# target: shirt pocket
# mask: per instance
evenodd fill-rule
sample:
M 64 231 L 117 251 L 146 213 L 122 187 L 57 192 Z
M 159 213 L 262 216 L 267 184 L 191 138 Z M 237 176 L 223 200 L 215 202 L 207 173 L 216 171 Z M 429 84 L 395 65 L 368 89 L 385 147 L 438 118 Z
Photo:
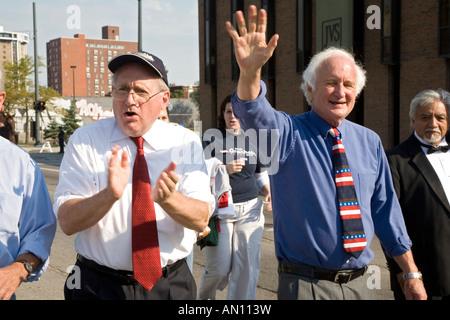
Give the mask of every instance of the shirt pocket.
M 21 212 L 22 201 L 22 197 L 15 194 L 0 193 L 0 233 L 5 234 L 14 234 L 18 233 L 18 229 L 19 219 Z
M 376 178 L 376 174 L 372 173 L 358 173 L 357 178 L 358 176 L 358 185 L 359 183 L 357 190 L 359 190 L 358 199 L 359 203 L 361 207 L 370 211 L 371 204 L 371 200 L 375 189 Z

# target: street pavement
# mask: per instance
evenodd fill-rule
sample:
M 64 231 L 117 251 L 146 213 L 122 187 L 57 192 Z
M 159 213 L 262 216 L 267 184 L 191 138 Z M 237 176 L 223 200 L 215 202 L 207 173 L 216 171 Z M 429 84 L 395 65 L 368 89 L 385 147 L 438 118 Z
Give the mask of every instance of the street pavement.
M 28 283 L 22 283 L 16 294 L 17 300 L 64 300 L 63 291 L 64 283 L 71 268 L 75 261 L 76 254 L 74 250 L 74 242 L 75 236 L 66 236 L 58 226 L 52 248 L 50 263 L 48 269 L 38 282 Z M 277 264 L 274 251 L 272 212 L 264 212 L 266 220 L 261 252 L 261 268 L 256 295 L 257 300 L 276 300 L 278 283 Z M 59 147 L 50 149 L 46 148 L 41 151 L 39 147 L 20 146 L 29 152 L 32 158 L 37 162 L 45 177 L 51 198 L 58 182 L 59 168 L 63 155 L 58 153 Z M 370 266 L 371 280 L 369 284 L 377 293 L 379 300 L 392 300 L 393 296 L 390 289 L 389 274 L 386 266 L 386 262 L 378 241 L 376 238 L 371 245 L 375 253 L 375 257 Z M 193 273 L 198 288 L 202 271 L 205 265 L 205 255 L 195 244 L 194 253 Z M 217 292 L 216 300 L 225 300 L 227 289 Z

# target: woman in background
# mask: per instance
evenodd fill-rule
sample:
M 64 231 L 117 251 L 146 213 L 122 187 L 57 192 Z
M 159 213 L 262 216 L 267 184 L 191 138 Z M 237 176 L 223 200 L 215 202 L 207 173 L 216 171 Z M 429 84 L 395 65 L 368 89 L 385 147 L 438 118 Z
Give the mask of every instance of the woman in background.
M 216 157 L 226 165 L 229 177 L 235 216 L 218 219 L 219 238 L 218 245 L 205 247 L 206 263 L 201 280 L 198 299 L 215 299 L 216 289 L 223 290 L 228 285 L 227 300 L 256 300 L 256 287 L 260 270 L 260 262 L 261 244 L 264 226 L 263 203 L 259 196 L 260 191 L 265 197 L 265 202 L 269 203 L 265 209 L 271 211 L 270 190 L 268 175 L 261 164 L 260 157 L 255 143 L 245 136 L 240 127 L 239 121 L 234 116 L 231 104 L 231 96 L 227 96 L 222 103 L 218 124 L 219 130 L 215 129 L 214 139 L 214 148 L 210 144 L 207 150 L 213 150 L 212 154 L 208 154 L 205 148 L 205 158 Z

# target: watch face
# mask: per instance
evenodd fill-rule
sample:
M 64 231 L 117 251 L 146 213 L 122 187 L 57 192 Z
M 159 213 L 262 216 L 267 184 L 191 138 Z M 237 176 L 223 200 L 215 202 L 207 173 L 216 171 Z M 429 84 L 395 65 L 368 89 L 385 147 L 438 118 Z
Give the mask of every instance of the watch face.
M 32 273 L 33 269 L 30 263 L 25 261 L 24 264 L 24 265 L 26 269 L 29 274 Z
M 29 276 L 33 271 L 33 268 L 31 264 L 28 261 L 24 260 L 16 260 L 16 262 L 19 262 L 23 264 L 25 268 L 28 273 Z

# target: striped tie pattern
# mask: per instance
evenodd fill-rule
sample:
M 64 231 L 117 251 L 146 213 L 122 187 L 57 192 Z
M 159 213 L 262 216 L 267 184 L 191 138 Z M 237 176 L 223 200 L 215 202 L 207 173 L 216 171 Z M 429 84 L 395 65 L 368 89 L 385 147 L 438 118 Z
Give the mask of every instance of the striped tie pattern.
M 356 258 L 358 258 L 367 244 L 362 222 L 360 209 L 356 194 L 354 183 L 350 169 L 347 160 L 344 147 L 341 140 L 341 135 L 337 128 L 331 128 L 330 133 L 333 138 L 332 151 L 332 158 L 339 210 L 342 224 L 342 237 L 344 250 Z

